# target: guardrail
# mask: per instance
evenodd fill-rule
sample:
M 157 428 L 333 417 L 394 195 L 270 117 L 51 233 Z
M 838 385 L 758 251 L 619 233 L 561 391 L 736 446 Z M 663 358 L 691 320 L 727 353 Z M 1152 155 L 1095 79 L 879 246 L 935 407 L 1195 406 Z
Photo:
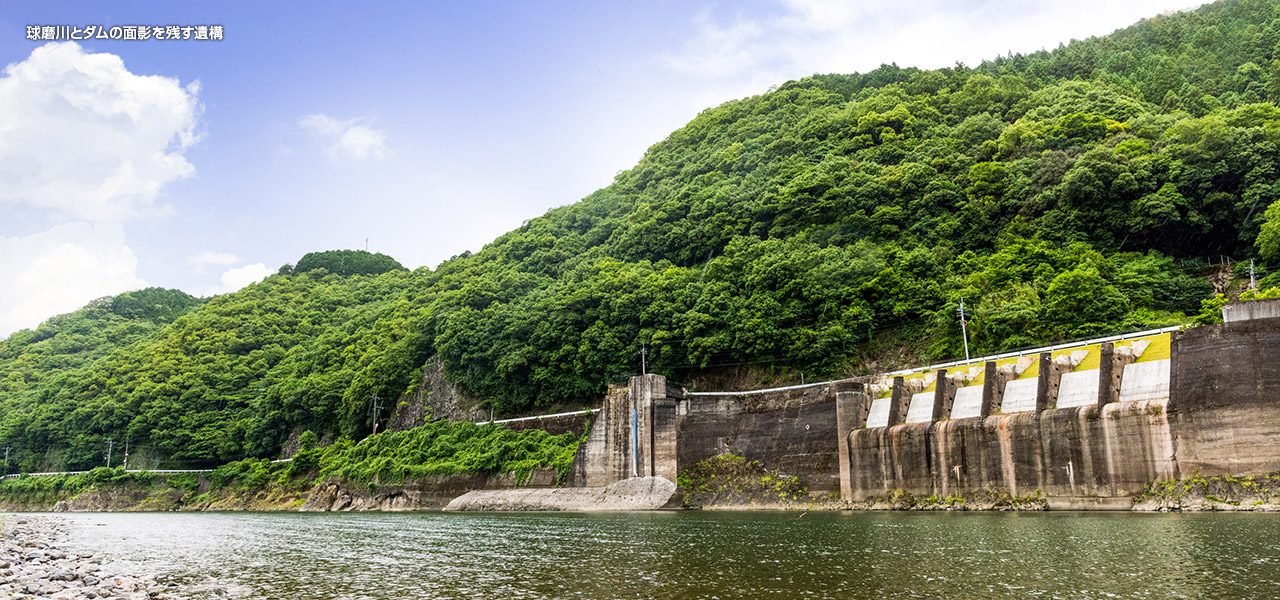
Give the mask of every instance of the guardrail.
M 895 371 L 881 374 L 886 377 L 893 377 L 963 365 L 967 365 L 1052 351 L 1102 343 L 1145 337 L 1180 330 L 1185 325 L 1177 325 L 1156 329 L 1132 332 L 1097 338 L 1067 342 L 1050 346 L 1023 349 L 999 354 L 977 357 L 967 360 L 960 360 Z M 698 396 L 739 395 L 750 395 L 822 386 L 861 379 L 861 377 L 855 377 L 835 380 L 765 389 L 744 391 L 688 392 L 687 395 Z
M 594 414 L 601 409 L 590 409 L 552 414 L 523 417 L 498 420 L 489 420 L 476 422 L 477 425 L 500 424 L 536 420 L 588 414 Z
M 197 473 L 207 473 L 212 472 L 216 469 L 126 469 L 125 473 L 137 473 L 144 472 L 166 474 Z M 40 477 L 64 475 L 77 475 L 89 473 L 89 471 L 79 471 L 49 472 L 8 474 L 1 477 L 4 479 L 18 478 L 23 476 L 36 477 Z M 277 459 L 269 462 L 276 463 L 291 462 L 293 458 L 287 458 L 283 459 Z

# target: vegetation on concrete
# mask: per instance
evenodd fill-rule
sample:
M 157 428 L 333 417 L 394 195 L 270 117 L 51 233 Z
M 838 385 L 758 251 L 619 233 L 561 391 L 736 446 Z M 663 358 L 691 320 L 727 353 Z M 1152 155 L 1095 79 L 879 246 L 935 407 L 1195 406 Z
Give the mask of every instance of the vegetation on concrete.
M 683 495 L 682 503 L 687 507 L 732 506 L 772 506 L 805 505 L 811 502 L 806 487 L 794 476 L 789 477 L 763 467 L 759 461 L 750 461 L 731 453 L 725 453 L 704 460 L 678 473 L 677 484 Z
M 1280 262 L 1280 4 L 1275 0 L 1237 0 L 1143 21 L 1113 34 L 1038 52 L 930 71 L 887 65 L 865 74 L 812 76 L 704 111 L 649 150 L 636 166 L 577 204 L 554 209 L 472 253 L 464 253 L 432 269 L 406 270 L 389 257 L 354 251 L 315 252 L 256 285 L 204 301 L 157 289 L 96 303 L 0 342 L 0 437 L 12 447 L 10 469 L 30 471 L 100 466 L 108 438 L 179 468 L 278 456 L 291 435 L 306 430 L 358 439 L 370 432 L 369 397 L 392 399 L 413 388 L 427 358 L 437 355 L 453 382 L 503 415 L 596 401 L 608 383 L 636 372 L 642 342 L 650 369 L 684 382 L 714 369 L 753 366 L 817 378 L 869 369 L 878 347 L 899 360 L 958 357 L 964 352 L 954 309 L 962 296 L 970 310 L 970 350 L 981 353 L 1126 329 L 1185 322 L 1215 290 L 1205 277 L 1219 272 L 1218 257 L 1257 258 L 1264 275 Z M 354 473 L 417 473 L 380 451 L 352 457 Z M 512 462 L 500 455 L 475 464 Z
M 1145 484 L 1142 493 L 1134 497 L 1134 509 L 1155 511 L 1210 510 L 1280 510 L 1280 472 L 1266 475 L 1235 477 L 1228 475 L 1207 477 L 1196 474 L 1182 479 L 1161 481 Z
M 919 499 L 903 489 L 897 489 L 890 492 L 873 497 L 861 502 L 851 503 L 850 507 L 855 508 L 889 510 L 956 510 L 1007 511 L 1040 511 L 1048 509 L 1047 501 L 1039 489 L 1032 493 L 1016 496 L 1003 489 L 988 489 L 969 495 L 954 495 L 942 497 L 934 495 Z

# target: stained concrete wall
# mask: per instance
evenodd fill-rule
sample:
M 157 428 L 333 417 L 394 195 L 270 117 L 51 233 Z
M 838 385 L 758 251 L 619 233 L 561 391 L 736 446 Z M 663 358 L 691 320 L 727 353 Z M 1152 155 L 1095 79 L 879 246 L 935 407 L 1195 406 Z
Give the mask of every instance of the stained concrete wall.
M 631 452 L 630 435 L 631 398 L 629 387 L 610 386 L 600 410 L 586 440 L 579 445 L 568 484 L 575 487 L 601 487 L 628 477 L 629 456 Z
M 1003 489 L 1016 495 L 1039 491 L 1051 498 L 1082 499 L 1124 498 L 1140 492 L 1146 483 L 1180 477 L 1190 473 L 1246 475 L 1280 471 L 1280 322 L 1279 318 L 1242 321 L 1192 329 L 1173 335 L 1171 359 L 1128 364 L 1133 356 L 1103 347 L 1101 369 L 1079 373 L 1022 380 L 1006 385 L 1005 414 L 849 430 L 843 445 L 842 496 L 858 501 L 900 488 L 916 495 L 963 495 L 990 488 Z
M 730 451 L 751 461 L 759 460 L 763 466 L 800 479 L 812 494 L 837 493 L 840 488 L 836 407 L 836 384 L 747 395 L 692 395 L 684 401 L 678 428 L 678 469 L 685 469 L 702 460 Z
M 602 407 L 586 440 L 578 448 L 569 482 L 573 487 L 602 487 L 626 478 L 656 476 L 676 481 L 677 405 L 684 397 L 684 391 L 676 386 L 669 386 L 662 375 L 647 375 L 632 378 L 627 387 L 611 386 L 608 390 Z
M 1222 307 L 1223 320 L 1227 323 L 1247 320 L 1280 318 L 1280 298 L 1274 298 L 1230 303 Z
M 1236 474 L 1260 474 L 1280 471 L 1280 318 L 1239 321 L 1190 329 L 1175 335 L 1172 341 L 1169 411 L 1175 421 L 1175 447 L 1178 462 L 1183 472 L 1207 475 Z
M 1039 490 L 1049 496 L 1127 496 L 1139 492 L 1145 482 L 1176 476 L 1172 439 L 1164 409 L 1165 401 L 1122 403 L 1023 412 L 993 416 L 855 430 L 849 437 L 849 500 L 860 500 L 901 488 L 918 496 L 968 494 L 987 489 L 1004 489 L 1016 495 Z

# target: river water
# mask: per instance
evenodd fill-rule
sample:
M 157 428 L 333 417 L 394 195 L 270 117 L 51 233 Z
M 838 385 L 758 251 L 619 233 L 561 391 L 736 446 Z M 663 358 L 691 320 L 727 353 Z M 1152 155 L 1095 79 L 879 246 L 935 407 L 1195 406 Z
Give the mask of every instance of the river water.
M 1000 513 L 892 513 L 686 512 L 607 514 L 522 513 L 518 514 L 400 513 L 311 514 L 251 513 L 68 514 L 71 524 L 62 545 L 67 549 L 98 553 L 122 569 L 189 578 L 206 575 L 254 589 L 250 597 L 291 599 L 512 598 L 834 598 L 857 599 L 946 598 L 1280 598 L 1280 514 Z

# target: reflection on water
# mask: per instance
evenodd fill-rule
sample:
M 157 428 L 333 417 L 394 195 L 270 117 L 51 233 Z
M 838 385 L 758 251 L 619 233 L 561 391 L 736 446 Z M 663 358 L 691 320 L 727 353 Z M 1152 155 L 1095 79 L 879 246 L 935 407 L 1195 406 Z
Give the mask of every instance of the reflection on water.
M 665 512 L 613 514 L 375 514 L 214 513 L 210 514 L 63 514 L 72 521 L 66 548 L 94 552 L 139 571 L 186 576 L 206 574 L 253 587 L 255 598 L 379 599 L 406 598 L 884 598 L 960 597 L 969 598 L 1271 598 L 1280 596 L 1280 515 L 1252 514 L 997 513 L 757 513 Z

